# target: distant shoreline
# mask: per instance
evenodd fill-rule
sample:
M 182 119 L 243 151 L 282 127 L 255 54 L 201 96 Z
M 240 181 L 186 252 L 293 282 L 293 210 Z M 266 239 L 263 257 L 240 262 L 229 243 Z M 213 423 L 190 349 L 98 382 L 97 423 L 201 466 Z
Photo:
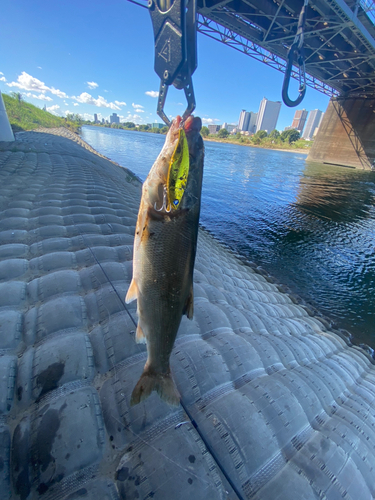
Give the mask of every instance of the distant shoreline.
M 275 148 L 259 145 L 237 142 L 239 141 L 228 141 L 224 139 L 218 139 L 210 137 L 210 138 L 201 136 L 204 140 L 204 141 L 221 143 L 224 144 L 228 144 L 244 146 L 273 151 L 278 151 L 296 153 L 308 155 L 309 154 L 309 150 L 297 148 L 279 148 L 275 147 Z M 115 128 L 107 127 L 101 124 L 90 124 L 87 126 L 94 126 L 102 128 L 107 128 L 113 130 L 119 130 L 132 131 L 146 133 L 153 133 L 157 135 L 165 135 L 167 134 L 151 132 L 151 130 L 139 130 L 135 128 Z
M 204 141 L 221 143 L 226 144 L 238 145 L 242 146 L 251 147 L 259 149 L 263 149 L 273 151 L 280 151 L 285 152 L 298 153 L 307 155 L 309 154 L 309 150 L 302 149 L 298 148 L 293 149 L 285 148 L 286 149 L 278 148 L 273 148 L 260 145 L 241 143 L 239 142 L 229 141 L 218 139 L 203 137 Z

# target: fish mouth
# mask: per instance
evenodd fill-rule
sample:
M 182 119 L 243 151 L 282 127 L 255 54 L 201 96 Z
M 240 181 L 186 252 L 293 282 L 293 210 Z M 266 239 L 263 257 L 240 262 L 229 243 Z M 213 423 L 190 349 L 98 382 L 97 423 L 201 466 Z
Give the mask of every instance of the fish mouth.
M 174 119 L 172 123 L 169 131 L 171 136 L 175 137 L 178 133 L 179 128 L 183 127 L 186 132 L 200 132 L 202 125 L 202 121 L 199 117 L 195 117 L 191 115 L 183 122 L 181 115 L 177 115 L 175 119 Z
M 202 127 L 202 121 L 199 117 L 195 117 L 191 115 L 185 120 L 183 127 L 184 125 L 184 128 L 187 133 L 192 131 L 196 132 L 200 132 L 200 131 Z

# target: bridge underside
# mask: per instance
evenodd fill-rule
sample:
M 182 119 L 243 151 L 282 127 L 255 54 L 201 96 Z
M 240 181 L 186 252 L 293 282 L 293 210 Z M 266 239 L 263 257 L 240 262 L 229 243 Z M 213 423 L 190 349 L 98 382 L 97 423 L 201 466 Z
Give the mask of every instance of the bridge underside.
M 331 96 L 366 92 L 375 95 L 375 30 L 374 25 L 362 6 L 365 3 L 354 0 L 310 0 L 306 12 L 306 20 L 303 43 L 307 76 L 307 84 Z M 299 15 L 303 5 L 303 0 L 198 0 L 198 31 L 265 63 L 281 71 L 285 71 L 287 54 L 296 34 Z M 291 74 L 298 79 L 298 73 Z
M 324 116 L 317 135 L 307 160 L 315 162 L 339 165 L 371 170 L 375 164 L 375 98 L 358 97 L 354 98 L 331 98 L 327 110 Z
M 369 2 L 362 0 L 310 0 L 306 12 L 306 23 L 304 33 L 304 46 L 307 85 L 330 96 L 331 99 L 308 159 L 312 161 L 369 169 L 374 165 L 375 155 L 375 28 L 367 8 Z M 303 5 L 303 0 L 198 0 L 198 31 L 285 73 L 287 54 L 296 34 L 298 18 Z M 295 67 L 291 76 L 298 79 L 298 72 Z

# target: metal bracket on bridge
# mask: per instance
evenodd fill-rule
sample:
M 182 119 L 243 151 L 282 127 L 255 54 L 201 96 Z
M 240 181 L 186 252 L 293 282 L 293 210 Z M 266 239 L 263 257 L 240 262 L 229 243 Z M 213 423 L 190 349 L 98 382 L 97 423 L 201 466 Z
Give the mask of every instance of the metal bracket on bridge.
M 167 125 L 171 123 L 164 112 L 164 108 L 168 87 L 172 84 L 178 89 L 184 89 L 187 102 L 187 107 L 183 115 L 183 121 L 195 110 L 195 97 L 191 77 L 195 70 L 197 65 L 196 32 L 196 0 L 150 0 L 148 5 L 154 30 L 155 50 L 155 62 L 154 67 L 155 71 L 160 78 L 160 86 L 157 113 Z
M 304 4 L 301 10 L 298 23 L 297 32 L 293 43 L 288 52 L 287 59 L 287 65 L 284 77 L 282 92 L 282 98 L 285 104 L 289 107 L 295 107 L 301 103 L 306 93 L 306 84 L 305 63 L 303 47 L 304 34 L 304 30 L 306 18 L 306 10 L 309 0 L 304 0 Z M 289 97 L 288 93 L 290 80 L 294 57 L 294 53 L 297 53 L 297 58 L 299 69 L 299 90 L 298 88 L 299 95 L 296 100 L 292 101 Z

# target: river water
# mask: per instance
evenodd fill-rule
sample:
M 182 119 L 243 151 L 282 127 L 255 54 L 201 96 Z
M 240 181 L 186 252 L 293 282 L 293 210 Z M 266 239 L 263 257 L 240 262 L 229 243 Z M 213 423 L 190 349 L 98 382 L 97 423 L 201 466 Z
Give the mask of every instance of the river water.
M 292 291 L 332 320 L 335 327 L 349 330 L 355 343 L 366 343 L 375 347 L 375 173 L 340 167 L 308 164 L 304 154 L 267 150 L 221 143 L 205 142 L 206 154 L 202 198 L 201 223 L 218 238 L 234 250 L 275 277 L 278 282 L 287 285 Z M 82 138 L 99 152 L 135 173 L 144 181 L 166 138 L 162 135 L 94 127 L 82 127 Z

